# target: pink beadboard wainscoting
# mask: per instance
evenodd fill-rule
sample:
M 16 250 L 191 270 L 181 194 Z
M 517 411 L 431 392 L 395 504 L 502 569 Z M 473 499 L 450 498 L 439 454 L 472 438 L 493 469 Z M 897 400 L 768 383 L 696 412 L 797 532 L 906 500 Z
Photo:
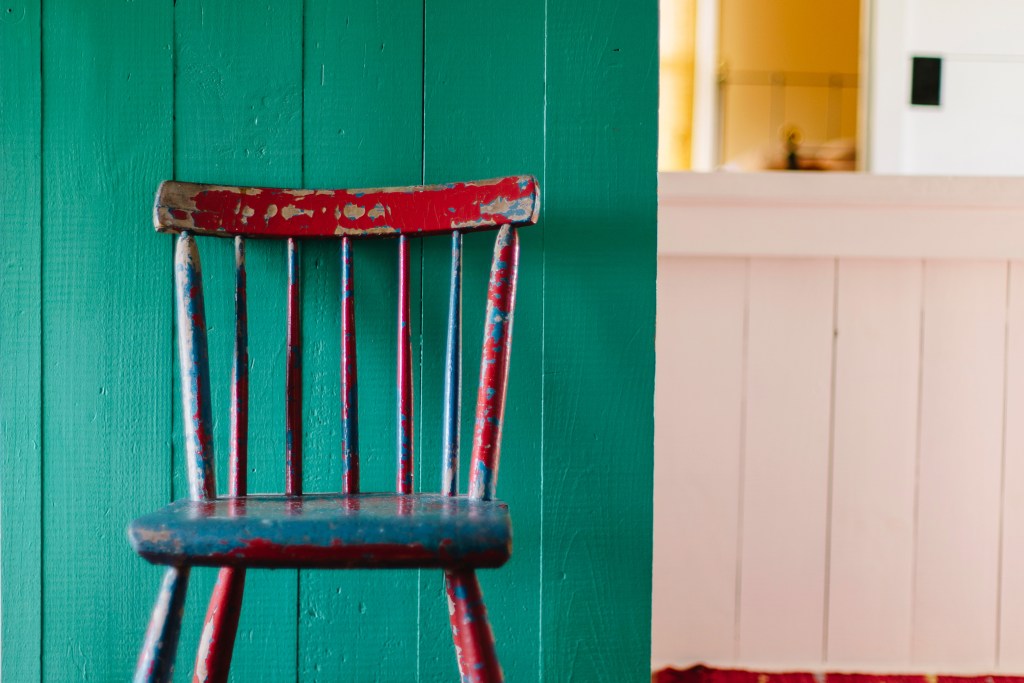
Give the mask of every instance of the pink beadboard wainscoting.
M 662 174 L 660 192 L 652 660 L 655 668 L 700 662 L 746 668 L 947 673 L 1023 672 L 1024 668 L 1024 179 L 778 174 Z

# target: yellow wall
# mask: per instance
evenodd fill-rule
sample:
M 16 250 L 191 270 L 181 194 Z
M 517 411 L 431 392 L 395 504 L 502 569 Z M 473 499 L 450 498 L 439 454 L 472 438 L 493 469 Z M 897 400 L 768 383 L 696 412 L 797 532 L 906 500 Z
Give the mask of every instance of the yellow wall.
M 720 58 L 723 80 L 721 88 L 722 160 L 726 162 L 762 151 L 771 144 L 781 145 L 782 129 L 796 126 L 805 141 L 811 143 L 839 137 L 852 138 L 856 135 L 860 0 L 720 0 Z
M 660 55 L 659 170 L 685 170 L 690 168 L 692 129 L 695 19 L 696 15 L 696 0 L 661 0 Z
M 859 0 L 720 0 L 720 59 L 733 69 L 856 73 L 858 69 L 859 39 Z

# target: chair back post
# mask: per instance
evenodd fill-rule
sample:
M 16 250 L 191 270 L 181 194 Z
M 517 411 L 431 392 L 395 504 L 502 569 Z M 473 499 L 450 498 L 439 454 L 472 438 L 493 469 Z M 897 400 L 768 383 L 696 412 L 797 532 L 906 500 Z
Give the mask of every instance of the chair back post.
M 491 501 L 495 495 L 500 452 L 502 426 L 510 357 L 519 247 L 517 230 L 508 224 L 499 230 L 496 240 L 490 275 L 476 409 L 470 477 L 469 497 Z
M 179 363 L 181 378 L 184 426 L 190 499 L 196 500 L 214 499 L 216 491 L 211 412 L 208 349 L 200 257 L 195 239 L 185 230 L 177 240 L 175 266 Z

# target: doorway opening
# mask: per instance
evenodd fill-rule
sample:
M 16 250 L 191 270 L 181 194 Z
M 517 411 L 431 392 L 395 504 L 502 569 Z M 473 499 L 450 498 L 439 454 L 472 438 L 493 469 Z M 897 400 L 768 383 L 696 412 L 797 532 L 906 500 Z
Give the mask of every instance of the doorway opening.
M 853 170 L 858 167 L 862 119 L 862 0 L 771 0 L 661 0 L 661 106 L 659 164 L 662 171 L 727 169 L 732 170 Z

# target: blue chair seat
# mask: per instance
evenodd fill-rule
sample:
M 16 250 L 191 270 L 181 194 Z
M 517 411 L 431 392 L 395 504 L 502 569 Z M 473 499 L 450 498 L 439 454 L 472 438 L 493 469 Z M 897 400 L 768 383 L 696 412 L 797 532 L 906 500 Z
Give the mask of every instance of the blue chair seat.
M 328 568 L 492 568 L 504 565 L 511 553 L 511 521 L 506 503 L 432 494 L 367 493 L 350 495 L 314 494 L 297 497 L 278 495 L 252 495 L 206 501 L 180 500 L 132 522 L 128 532 L 133 547 L 142 557 L 156 564 L 283 568 L 317 567 Z

